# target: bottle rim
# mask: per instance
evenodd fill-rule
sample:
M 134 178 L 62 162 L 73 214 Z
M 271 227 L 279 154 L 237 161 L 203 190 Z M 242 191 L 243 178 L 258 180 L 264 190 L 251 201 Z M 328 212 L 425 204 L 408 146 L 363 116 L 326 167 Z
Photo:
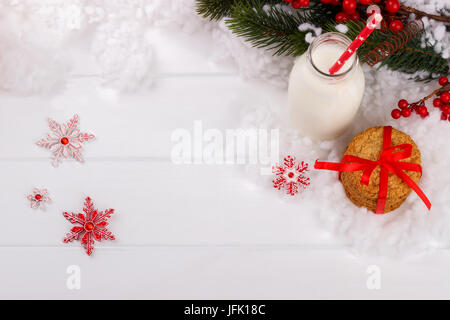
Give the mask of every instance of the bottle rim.
M 355 66 L 359 63 L 359 59 L 356 53 L 352 56 L 353 62 L 352 64 L 346 71 L 332 75 L 321 70 L 314 64 L 313 57 L 313 50 L 323 44 L 328 43 L 337 43 L 342 44 L 346 49 L 353 41 L 345 35 L 341 33 L 335 32 L 329 32 L 320 35 L 313 40 L 309 47 L 307 51 L 307 57 L 309 62 L 318 73 L 322 76 L 328 79 L 338 79 L 343 78 L 354 70 Z

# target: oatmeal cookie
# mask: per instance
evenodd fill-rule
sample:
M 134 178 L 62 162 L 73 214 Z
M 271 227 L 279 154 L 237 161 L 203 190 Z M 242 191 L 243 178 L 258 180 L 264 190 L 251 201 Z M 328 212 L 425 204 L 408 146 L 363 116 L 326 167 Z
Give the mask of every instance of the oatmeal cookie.
M 341 172 L 341 180 L 348 198 L 357 206 L 363 206 L 374 212 L 376 211 L 379 190 L 380 170 L 379 165 L 373 172 L 368 186 L 360 184 L 360 182 L 363 171 L 349 172 Z M 378 160 L 382 151 L 384 127 L 374 127 L 366 130 L 355 136 L 346 149 L 344 155 L 351 155 L 374 161 Z M 397 208 L 406 200 L 412 189 L 401 179 L 394 174 L 389 173 L 388 188 L 385 212 L 391 211 Z M 421 165 L 421 155 L 419 150 L 410 136 L 393 128 L 392 130 L 391 145 L 394 146 L 407 143 L 412 145 L 412 153 L 410 157 L 399 161 L 414 163 Z M 412 171 L 404 171 L 416 184 L 420 180 L 420 173 Z

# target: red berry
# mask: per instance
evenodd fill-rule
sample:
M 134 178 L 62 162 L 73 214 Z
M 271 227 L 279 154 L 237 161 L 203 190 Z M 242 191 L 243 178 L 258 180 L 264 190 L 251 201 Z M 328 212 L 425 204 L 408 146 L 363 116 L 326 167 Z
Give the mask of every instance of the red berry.
M 320 0 L 322 3 L 327 4 L 331 2 L 331 0 Z
M 450 105 L 446 105 L 441 108 L 441 109 L 444 114 L 449 115 L 450 115 Z
M 433 101 L 433 103 L 434 107 L 439 108 L 443 105 L 441 99 L 439 98 L 435 98 Z
M 299 0 L 301 6 L 304 7 L 308 7 L 310 2 L 310 0 Z
M 394 20 L 389 24 L 389 28 L 393 31 L 397 32 L 402 30 L 403 28 L 403 23 L 399 20 Z
M 418 107 L 417 112 L 420 116 L 424 117 L 428 115 L 428 111 L 426 106 L 422 105 Z
M 292 2 L 292 0 L 283 0 L 286 2 Z
M 400 109 L 404 109 L 408 107 L 409 105 L 408 101 L 404 99 L 402 99 L 398 101 L 398 106 Z
M 401 116 L 401 111 L 398 109 L 394 109 L 393 111 L 392 109 L 391 115 L 393 119 L 399 119 Z
M 372 3 L 378 3 L 382 0 L 372 0 Z
M 441 115 L 441 120 L 447 120 L 448 116 L 443 113 Z
M 36 194 L 35 197 L 35 199 L 39 201 L 40 199 L 41 201 L 42 197 L 40 194 Z
M 60 144 L 67 145 L 69 143 L 69 139 L 65 137 L 63 137 L 64 138 L 61 138 L 60 142 L 62 143 Z
M 407 118 L 408 117 L 411 115 L 411 110 L 407 108 L 406 109 L 402 109 L 401 112 L 401 114 L 402 116 Z
M 388 12 L 392 13 L 396 13 L 400 8 L 400 4 L 398 0 L 387 0 L 385 3 L 385 8 Z
M 299 9 L 301 6 L 300 0 L 294 0 L 291 2 L 291 6 L 295 9 Z
M 354 12 L 350 14 L 349 13 L 349 18 L 354 21 L 356 21 L 360 19 L 360 14 L 356 11 Z
M 440 98 L 444 104 L 445 103 L 446 103 L 450 101 L 450 93 L 448 92 L 443 92 L 440 97 Z
M 445 86 L 448 82 L 448 78 L 444 76 L 439 78 L 439 83 L 441 86 Z
M 356 0 L 343 0 L 342 3 L 342 7 L 345 12 L 350 13 L 354 12 L 356 10 L 357 4 L 356 5 Z
M 335 18 L 336 22 L 341 23 L 347 22 L 348 18 L 347 14 L 343 12 L 340 12 L 336 14 Z
M 369 4 L 373 1 L 369 0 L 359 0 L 359 3 L 362 5 L 371 5 Z
M 331 0 L 330 4 L 331 2 L 331 5 L 336 6 L 340 4 L 340 0 Z

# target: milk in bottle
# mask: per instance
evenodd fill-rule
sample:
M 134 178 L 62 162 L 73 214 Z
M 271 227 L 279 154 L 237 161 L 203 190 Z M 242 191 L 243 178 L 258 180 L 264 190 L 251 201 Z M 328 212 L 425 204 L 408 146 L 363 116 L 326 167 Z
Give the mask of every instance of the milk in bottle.
M 314 140 L 327 140 L 336 138 L 345 132 L 352 123 L 357 112 L 362 99 L 365 85 L 364 75 L 356 54 L 353 54 L 336 74 L 330 75 L 328 71 L 350 44 L 351 40 L 343 34 L 337 33 L 325 33 L 316 38 L 310 46 L 307 52 L 297 59 L 291 72 L 288 91 L 289 119 L 291 127 L 297 129 L 301 135 L 307 136 Z

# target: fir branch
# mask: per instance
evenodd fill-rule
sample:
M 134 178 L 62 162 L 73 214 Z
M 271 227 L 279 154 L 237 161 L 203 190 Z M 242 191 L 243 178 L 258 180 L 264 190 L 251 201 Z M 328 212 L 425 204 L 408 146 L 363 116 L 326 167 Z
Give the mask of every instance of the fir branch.
M 197 0 L 197 7 L 196 9 L 198 14 L 205 18 L 212 20 L 219 20 L 226 16 L 228 16 L 230 12 L 232 7 L 239 0 Z
M 271 7 L 270 9 L 264 10 L 264 2 L 255 0 L 251 5 L 244 3 L 237 3 L 232 9 L 231 17 L 225 21 L 234 34 L 246 38 L 254 47 L 273 49 L 276 55 L 295 55 L 304 52 L 307 47 L 304 41 L 304 34 L 298 30 L 298 25 L 306 21 L 298 14 L 292 15 L 276 8 Z
M 286 55 L 297 56 L 305 52 L 309 45 L 305 40 L 305 36 L 308 32 L 300 31 L 298 28 L 300 24 L 308 22 L 314 25 L 328 21 L 330 17 L 321 10 L 317 10 L 318 4 L 313 4 L 303 10 L 289 11 L 289 7 L 282 5 L 273 5 L 267 4 L 267 1 L 257 0 L 244 1 L 236 2 L 231 9 L 230 16 L 226 21 L 227 26 L 231 29 L 233 33 L 244 38 L 256 47 L 274 50 L 274 55 Z
M 197 5 L 196 8 L 198 14 L 205 18 L 212 20 L 219 20 L 230 15 L 232 8 L 235 4 L 251 5 L 252 0 L 196 0 Z M 281 0 L 265 0 L 264 3 L 270 4 L 274 4 L 282 2 Z

